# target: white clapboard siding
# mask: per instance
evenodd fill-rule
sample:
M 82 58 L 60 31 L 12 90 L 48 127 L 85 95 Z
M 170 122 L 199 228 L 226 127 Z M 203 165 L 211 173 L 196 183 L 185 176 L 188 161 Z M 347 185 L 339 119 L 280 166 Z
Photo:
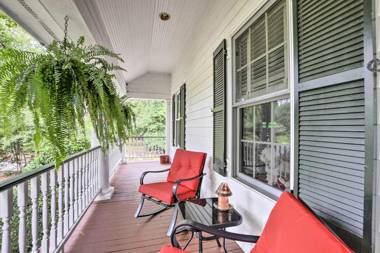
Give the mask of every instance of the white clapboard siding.
M 232 123 L 231 105 L 232 97 L 232 74 L 231 38 L 266 1 L 232 0 L 222 0 L 212 2 L 207 12 L 199 21 L 196 31 L 193 32 L 191 41 L 185 45 L 184 53 L 172 74 L 171 89 L 172 94 L 177 91 L 182 84 L 186 82 L 186 149 L 207 152 L 208 156 L 205 169 L 208 174 L 205 178 L 202 195 L 213 194 L 220 181 L 227 181 L 234 193 L 232 200 L 233 204 L 244 214 L 256 214 L 244 218 L 244 224 L 238 228 L 241 233 L 256 234 L 260 232 L 275 202 L 246 186 L 231 177 Z M 213 52 L 223 39 L 227 39 L 227 134 L 227 164 L 228 174 L 227 178 L 219 176 L 210 169 L 213 150 L 213 120 L 211 110 L 213 106 Z M 239 196 L 239 199 L 248 199 L 251 201 L 236 202 L 234 196 Z M 241 244 L 246 251 L 252 247 L 247 244 Z M 171 148 L 171 154 L 174 154 L 175 148 Z

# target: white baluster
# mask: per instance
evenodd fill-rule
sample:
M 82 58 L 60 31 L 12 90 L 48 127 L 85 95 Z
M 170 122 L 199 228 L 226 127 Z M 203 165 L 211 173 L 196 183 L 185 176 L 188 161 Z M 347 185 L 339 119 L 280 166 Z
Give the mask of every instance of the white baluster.
M 42 202 L 42 231 L 43 233 L 41 245 L 42 247 L 42 252 L 47 253 L 49 252 L 49 234 L 48 215 L 49 217 L 48 208 L 48 197 L 47 195 L 49 186 L 48 183 L 48 172 L 46 172 L 41 175 L 41 182 Z
M 94 170 L 93 155 L 93 151 L 91 151 L 89 155 L 90 155 L 90 197 L 91 195 L 90 199 L 92 200 L 94 196 Z
M 85 204 L 86 208 L 89 202 L 89 174 L 88 167 L 89 169 L 88 164 L 88 153 L 86 153 L 85 156 Z
M 79 211 L 78 192 L 79 184 L 79 169 L 78 158 L 77 158 L 73 160 L 74 176 L 74 220 L 76 221 L 77 217 L 78 219 Z
M 59 243 L 63 238 L 63 176 L 64 170 L 63 166 L 61 166 L 58 172 L 58 213 L 57 232 L 57 243 Z
M 91 200 L 91 182 L 92 178 L 91 171 L 91 153 L 88 153 L 87 156 L 87 160 L 88 176 L 88 200 L 87 204 L 89 204 Z
M 69 209 L 69 227 L 70 229 L 74 222 L 74 213 L 73 209 L 74 205 L 74 179 L 73 168 L 73 164 L 71 160 L 69 163 L 68 161 L 69 169 L 70 182 L 69 187 L 69 196 L 70 200 Z
M 0 217 L 3 224 L 2 229 L 2 235 L 1 252 L 4 253 L 10 253 L 11 251 L 11 238 L 10 221 L 12 213 L 12 208 L 13 196 L 12 191 L 13 191 L 12 187 L 9 189 L 1 192 L 0 195 Z
M 64 173 L 64 220 L 63 218 L 64 224 L 63 228 L 64 227 L 63 231 L 65 236 L 69 229 L 69 168 L 67 163 L 63 166 L 64 170 L 63 175 Z
M 28 193 L 27 189 L 27 183 L 24 182 L 17 185 L 17 203 L 19 211 L 19 225 L 18 236 L 19 252 L 21 253 L 25 253 L 26 251 L 26 213 L 25 211 L 27 203 L 27 197 Z
M 96 170 L 95 178 L 96 182 L 96 193 L 99 193 L 99 149 L 97 149 L 96 152 L 95 166 Z
M 81 214 L 84 208 L 84 199 L 83 195 L 84 187 L 84 178 L 83 161 L 83 155 L 78 158 L 79 162 L 79 172 L 80 176 L 79 187 L 79 193 L 80 213 Z
M 49 242 L 50 248 L 50 252 L 54 251 L 57 245 L 57 236 L 56 217 L 56 171 L 57 170 L 53 169 L 50 172 L 50 181 L 51 201 L 51 206 L 50 210 L 51 218 L 51 224 Z
M 32 211 L 32 253 L 37 253 L 38 251 L 38 203 L 39 183 L 38 177 L 35 177 L 31 179 L 31 191 Z

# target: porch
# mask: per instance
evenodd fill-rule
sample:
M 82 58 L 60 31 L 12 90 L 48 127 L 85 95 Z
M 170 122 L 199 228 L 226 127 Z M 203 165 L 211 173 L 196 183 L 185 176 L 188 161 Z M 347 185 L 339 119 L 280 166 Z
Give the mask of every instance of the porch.
M 171 219 L 172 209 L 159 214 L 152 218 L 145 218 L 135 219 L 133 215 L 137 207 L 140 196 L 137 192 L 140 175 L 146 170 L 161 170 L 167 168 L 169 165 L 160 165 L 158 161 L 136 161 L 124 165 L 120 165 L 111 179 L 111 184 L 115 190 L 111 199 L 105 201 L 95 202 L 91 205 L 64 247 L 64 252 L 68 253 L 83 252 L 138 252 L 142 253 L 149 252 L 158 252 L 162 245 L 169 244 L 171 240 L 166 236 L 166 232 Z M 222 248 L 218 247 L 215 241 L 209 241 L 204 243 L 204 251 L 212 253 L 223 252 Z M 227 243 L 228 252 L 243 252 L 235 242 L 229 241 Z M 146 182 L 164 179 L 167 175 L 151 174 Z M 196 252 L 198 247 L 196 238 L 194 239 L 188 248 L 191 252 Z M 151 203 L 147 203 L 144 210 L 154 209 L 158 207 Z M 184 236 L 178 238 L 183 239 L 188 238 Z
M 155 252 L 170 239 L 165 235 L 171 216 L 171 209 L 151 218 L 133 218 L 140 196 L 137 192 L 139 177 L 144 170 L 162 169 L 158 162 L 146 161 L 165 153 L 172 158 L 177 148 L 208 153 L 201 196 L 212 196 L 221 182 L 227 182 L 233 193 L 231 203 L 242 214 L 243 224 L 230 231 L 253 235 L 260 234 L 277 199 L 283 191 L 291 191 L 302 200 L 350 246 L 358 253 L 371 253 L 380 251 L 380 173 L 376 173 L 380 164 L 379 77 L 370 71 L 379 67 L 372 61 L 375 54 L 380 55 L 380 41 L 374 32 L 380 23 L 380 0 L 326 1 L 322 4 L 311 0 L 187 0 L 180 1 L 160 0 L 149 1 L 133 0 L 72 0 L 64 1 L 42 0 L 0 0 L 0 8 L 10 14 L 42 43 L 47 45 L 55 38 L 62 39 L 65 15 L 70 16 L 70 36 L 75 39 L 83 34 L 90 43 L 98 43 L 120 54 L 126 61 L 120 65 L 129 71 L 115 73 L 120 94 L 133 99 L 160 99 L 166 102 L 166 127 L 159 148 L 145 145 L 139 137 L 129 139 L 131 147 L 122 155 L 128 160 L 126 165 L 118 165 L 122 156 L 115 148 L 105 156 L 95 149 L 68 159 L 60 171 L 47 166 L 0 187 L 0 229 L 2 252 L 88 252 Z M 252 244 L 228 242 L 229 252 L 250 252 Z M 222 252 L 212 240 L 204 245 L 206 252 Z M 197 252 L 196 238 L 188 249 Z M 159 175 L 149 175 L 148 180 L 160 180 Z M 152 209 L 156 207 L 147 203 L 146 208 Z M 128 161 L 138 157 L 140 161 Z M 19 224 L 13 221 L 19 216 Z

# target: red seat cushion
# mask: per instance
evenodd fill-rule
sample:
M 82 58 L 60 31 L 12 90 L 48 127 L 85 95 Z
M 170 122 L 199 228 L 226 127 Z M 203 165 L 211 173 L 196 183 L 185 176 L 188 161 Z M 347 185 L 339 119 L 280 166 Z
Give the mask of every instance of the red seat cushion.
M 272 211 L 266 224 L 263 232 L 254 248 L 252 249 L 251 253 L 326 253 L 353 253 L 350 249 L 311 213 L 299 200 L 289 193 L 284 192 L 281 196 Z
M 206 153 L 189 151 L 184 150 L 180 149 L 177 149 L 170 170 L 168 174 L 167 181 L 173 183 L 180 179 L 191 178 L 200 175 L 203 171 L 206 158 Z M 197 190 L 200 180 L 196 179 L 191 181 L 180 183 L 192 190 Z
M 139 192 L 152 197 L 158 200 L 160 200 L 168 204 L 173 204 L 174 202 L 172 190 L 174 183 L 170 182 L 161 182 L 157 183 L 153 183 L 140 185 L 139 190 Z M 196 196 L 196 191 L 190 189 L 184 186 L 180 185 L 177 189 L 177 194 L 181 201 L 186 199 L 193 198 Z
M 185 251 L 171 246 L 169 245 L 165 245 L 167 246 L 162 247 L 159 253 L 190 253 L 189 251 Z

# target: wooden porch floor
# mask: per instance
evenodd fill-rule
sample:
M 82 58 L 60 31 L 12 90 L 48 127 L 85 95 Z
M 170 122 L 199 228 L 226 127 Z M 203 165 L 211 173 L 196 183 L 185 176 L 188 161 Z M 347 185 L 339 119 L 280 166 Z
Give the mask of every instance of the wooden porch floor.
M 141 173 L 145 170 L 158 170 L 166 168 L 168 166 L 163 166 L 155 162 L 132 162 L 127 165 L 122 165 L 116 172 L 112 180 L 112 184 L 115 188 L 115 192 L 111 200 L 93 203 L 69 239 L 65 246 L 64 252 L 77 253 L 118 252 L 136 252 L 140 253 L 155 252 L 159 252 L 162 245 L 169 244 L 169 239 L 166 235 L 172 212 L 170 209 L 152 218 L 143 218 L 135 219 L 133 216 L 138 204 L 140 197 L 137 190 Z M 219 252 L 223 252 L 221 248 L 218 248 L 215 241 L 204 242 L 204 252 L 214 253 Z M 228 252 L 242 252 L 235 242 L 229 241 L 227 243 Z M 192 242 L 187 249 L 192 252 L 198 252 L 197 240 L 194 238 Z M 165 178 L 156 174 L 152 174 L 147 177 L 146 182 L 159 180 Z M 156 206 L 147 202 L 144 210 L 148 211 L 153 210 Z

